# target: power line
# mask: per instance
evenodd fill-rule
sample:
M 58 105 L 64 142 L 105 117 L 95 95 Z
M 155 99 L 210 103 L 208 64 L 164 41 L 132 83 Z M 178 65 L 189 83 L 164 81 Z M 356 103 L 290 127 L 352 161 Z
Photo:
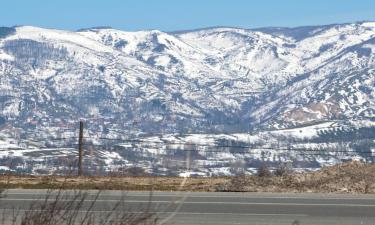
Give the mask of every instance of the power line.
M 62 141 L 76 139 L 78 140 L 78 137 L 67 137 L 65 138 L 48 138 L 48 140 L 43 140 L 27 139 L 23 139 L 22 141 L 40 142 L 58 141 Z
M 202 147 L 219 148 L 250 149 L 255 150 L 253 149 L 262 150 L 268 150 L 289 151 L 302 151 L 315 152 L 322 151 L 326 152 L 345 153 L 351 153 L 349 152 L 358 153 L 364 153 L 366 152 L 361 152 L 350 150 L 341 150 L 329 151 L 313 149 L 299 148 L 292 147 L 290 148 L 283 148 L 261 147 L 257 147 L 257 145 L 222 145 L 200 144 L 192 143 L 176 142 L 172 142 L 150 141 L 146 140 L 128 139 L 120 139 L 102 138 L 98 138 L 101 140 L 106 140 L 121 141 L 125 143 L 127 142 L 132 143 L 150 143 L 155 144 L 174 145 L 178 145 Z M 153 146 L 140 146 L 143 147 L 155 147 Z M 210 151 L 208 150 L 198 150 L 201 151 Z M 178 149 L 181 150 L 185 150 L 183 149 Z M 194 151 L 196 150 L 192 150 L 190 151 Z M 370 152 L 368 153 L 372 153 L 374 152 Z M 107 145 L 102 145 L 105 146 Z
M 158 144 L 177 145 L 192 146 L 211 147 L 215 147 L 226 148 L 224 147 L 233 148 L 255 148 L 253 147 L 257 145 L 221 145 L 203 144 L 196 143 L 182 142 L 171 142 L 153 141 L 146 140 L 132 139 L 121 139 L 103 138 L 99 138 L 97 139 L 101 140 L 120 141 L 126 143 L 126 142 L 133 143 L 149 143 Z
M 110 145 L 108 144 L 94 144 L 87 141 L 94 139 L 95 138 L 86 138 L 86 143 L 86 145 L 90 146 L 106 148 L 112 148 L 117 146 L 122 147 L 121 144 L 130 143 L 141 143 L 139 144 L 145 143 L 163 145 L 179 145 L 195 147 L 206 147 L 211 149 L 200 149 L 198 148 L 194 149 L 172 148 L 159 148 L 159 150 L 168 151 L 200 152 L 211 153 L 220 153 L 243 154 L 259 154 L 251 151 L 269 151 L 267 152 L 275 151 L 281 154 L 288 152 L 299 152 L 304 154 L 302 155 L 318 155 L 337 154 L 342 153 L 347 154 L 351 153 L 356 154 L 374 154 L 375 152 L 369 151 L 365 151 L 361 152 L 350 150 L 337 150 L 331 151 L 315 149 L 297 148 L 280 148 L 264 147 L 253 145 L 221 145 L 203 144 L 179 142 L 156 141 L 133 139 L 119 139 L 105 138 L 101 137 L 96 139 L 102 140 L 119 141 L 123 143 Z M 24 150 L 59 150 L 76 148 L 78 144 L 73 144 L 69 145 L 64 145 L 66 146 L 56 145 L 43 147 L 27 148 L 26 149 L 20 148 L 0 148 L 1 151 Z M 158 146 L 144 145 L 139 146 L 132 146 L 133 148 L 146 149 L 155 148 Z M 78 137 L 68 137 L 66 138 L 62 138 L 48 139 L 51 140 L 66 140 L 75 139 Z M 235 149 L 248 149 L 248 151 L 239 151 Z M 218 150 L 221 148 L 230 148 L 227 150 Z M 39 141 L 33 140 L 31 141 L 38 142 L 42 142 L 42 140 Z
M 362 154 L 375 154 L 372 152 L 366 152 L 344 151 L 325 151 L 309 150 L 304 151 L 292 151 L 293 155 L 314 156 L 334 156 L 340 153 L 343 153 L 348 156 Z M 160 149 L 161 151 L 170 152 L 174 151 L 175 152 L 185 152 L 208 153 L 223 153 L 238 154 L 242 154 L 253 155 L 262 154 L 262 152 L 240 151 L 233 151 L 211 150 L 199 150 L 177 149 L 173 149 L 170 148 L 166 149 Z M 78 146 L 76 145 L 73 146 L 55 147 L 28 148 L 26 149 L 0 149 L 0 151 L 10 151 L 23 150 L 27 151 L 36 150 L 34 151 L 45 150 L 58 151 L 65 150 L 74 150 Z M 287 151 L 285 150 L 273 149 L 256 149 L 261 151 L 271 153 L 271 150 L 280 155 L 287 153 Z M 109 147 L 104 145 L 91 145 L 98 147 Z M 99 151 L 101 150 L 95 149 L 93 151 Z M 144 151 L 151 148 L 147 147 Z M 142 149 L 139 151 L 134 151 L 139 153 Z M 72 151 L 72 153 L 76 153 L 74 152 Z
M 264 151 L 269 152 L 274 151 L 279 153 L 294 152 L 298 152 L 302 153 L 306 155 L 310 154 L 319 155 L 336 154 L 343 153 L 350 154 L 348 153 L 359 154 L 375 154 L 375 152 L 369 151 L 365 151 L 361 152 L 350 150 L 343 150 L 331 151 L 311 149 L 301 149 L 303 148 L 295 149 L 268 148 L 253 148 L 246 151 L 237 151 L 234 149 L 223 150 L 203 149 L 194 149 L 172 148 L 159 148 L 159 150 L 166 151 L 172 151 L 195 152 L 220 153 L 243 154 L 257 154 L 259 153 L 250 151 Z M 73 144 L 68 146 L 51 146 L 45 147 L 23 148 L 0 148 L 0 151 L 6 151 L 27 150 L 25 151 L 34 150 L 36 151 L 41 150 L 64 150 L 77 148 L 78 144 Z M 117 146 L 122 147 L 119 145 L 114 145 L 92 144 L 88 144 L 86 145 L 91 146 L 105 148 L 112 148 Z M 216 146 L 210 145 L 210 147 L 215 148 L 225 148 L 232 147 L 236 148 L 239 146 Z M 148 149 L 155 148 L 155 146 L 139 146 L 138 149 L 144 149 L 144 150 Z

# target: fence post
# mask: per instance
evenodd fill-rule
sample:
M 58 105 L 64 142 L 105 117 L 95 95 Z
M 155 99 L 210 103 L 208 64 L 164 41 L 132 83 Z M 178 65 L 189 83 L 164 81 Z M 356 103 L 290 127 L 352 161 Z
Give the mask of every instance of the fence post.
M 78 150 L 79 152 L 78 157 L 79 155 L 78 162 L 78 176 L 82 176 L 83 174 L 82 162 L 83 158 L 83 121 L 80 121 L 79 137 Z

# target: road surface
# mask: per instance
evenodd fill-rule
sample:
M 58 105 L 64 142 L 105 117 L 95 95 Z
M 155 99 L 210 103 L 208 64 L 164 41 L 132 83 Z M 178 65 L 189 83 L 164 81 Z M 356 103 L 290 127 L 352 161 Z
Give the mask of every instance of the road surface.
M 268 225 L 375 225 L 375 195 L 349 195 L 305 194 L 282 194 L 260 193 L 200 193 L 154 192 L 151 197 L 152 201 L 151 210 L 157 212 L 162 219 L 168 218 L 168 224 L 185 225 L 200 225 L 204 224 L 219 225 L 235 224 Z M 96 212 L 105 212 L 111 209 L 111 206 L 123 198 L 129 209 L 138 212 L 143 211 L 148 204 L 150 197 L 150 192 L 129 192 L 108 191 L 102 192 L 93 209 Z M 22 211 L 29 211 L 31 202 L 40 201 L 44 198 L 46 191 L 42 190 L 14 190 L 9 190 L 0 201 L 0 210 L 17 208 Z M 86 201 L 89 203 L 94 199 L 95 194 L 93 191 Z

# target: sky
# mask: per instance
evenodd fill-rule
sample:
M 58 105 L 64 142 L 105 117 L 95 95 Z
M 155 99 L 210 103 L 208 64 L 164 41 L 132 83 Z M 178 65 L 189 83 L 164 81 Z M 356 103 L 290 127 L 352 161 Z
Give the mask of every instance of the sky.
M 291 27 L 311 25 L 317 25 L 363 21 L 375 21 L 375 0 L 2 0 L 0 11 L 0 26 L 28 25 L 51 28 L 70 30 L 100 26 L 108 26 L 118 29 L 132 31 L 150 29 L 156 29 L 164 31 L 186 30 L 216 26 L 227 26 L 247 28 L 252 28 L 276 26 Z

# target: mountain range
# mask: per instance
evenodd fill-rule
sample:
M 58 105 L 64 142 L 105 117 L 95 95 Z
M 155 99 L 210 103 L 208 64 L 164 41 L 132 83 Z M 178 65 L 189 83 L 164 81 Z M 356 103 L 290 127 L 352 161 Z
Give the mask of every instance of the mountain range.
M 353 23 L 291 28 L 269 28 L 249 29 L 218 27 L 176 32 L 164 32 L 156 30 L 129 32 L 103 27 L 84 29 L 75 32 L 27 26 L 0 27 L 0 131 L 18 139 L 40 137 L 59 137 L 74 136 L 78 120 L 85 120 L 86 135 L 93 137 L 116 137 L 163 134 L 187 134 L 246 133 L 283 130 L 334 124 L 340 127 L 359 127 L 374 126 L 375 117 L 375 22 L 359 22 Z
M 221 27 L 169 33 L 156 30 L 129 32 L 106 28 L 83 29 L 75 32 L 23 26 L 0 29 L 0 113 L 3 123 L 8 122 L 20 127 L 28 127 L 31 121 L 53 127 L 57 122 L 93 118 L 108 123 L 117 124 L 122 128 L 151 132 L 237 132 L 257 128 L 283 128 L 330 120 L 373 120 L 375 115 L 374 100 L 374 74 L 375 22 L 355 23 L 308 27 L 245 29 Z

